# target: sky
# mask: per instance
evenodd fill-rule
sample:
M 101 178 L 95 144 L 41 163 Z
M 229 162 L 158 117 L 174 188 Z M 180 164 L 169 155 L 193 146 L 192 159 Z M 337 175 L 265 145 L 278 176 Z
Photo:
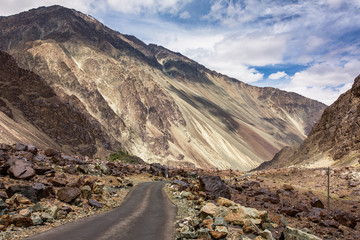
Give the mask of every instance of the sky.
M 148 44 L 153 43 L 184 55 L 211 69 L 255 86 L 269 86 L 297 93 L 330 105 L 343 93 L 352 87 L 353 81 L 360 73 L 360 0 L 156 0 L 21 0 L 0 0 L 0 16 L 7 16 L 41 6 L 48 6 L 56 4 L 75 9 L 92 16 L 111 28 L 125 34 L 133 35 Z

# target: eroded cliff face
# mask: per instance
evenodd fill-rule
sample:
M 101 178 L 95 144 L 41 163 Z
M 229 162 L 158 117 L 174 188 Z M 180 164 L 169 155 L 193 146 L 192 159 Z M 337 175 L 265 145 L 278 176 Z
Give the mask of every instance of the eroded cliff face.
M 292 149 L 286 148 L 279 152 L 272 161 L 262 164 L 258 169 L 264 169 L 268 168 L 294 166 L 318 167 L 353 165 L 359 160 L 360 154 L 360 74 L 354 81 L 352 88 L 338 98 L 332 105 L 325 109 L 320 119 L 316 124 L 308 136 L 299 148 Z
M 234 168 L 248 170 L 269 159 L 283 146 L 300 144 L 326 106 L 298 95 L 270 88 L 259 88 L 251 86 L 212 71 L 183 56 L 156 45 L 147 45 L 134 37 L 121 34 L 111 30 L 94 19 L 76 11 L 57 6 L 45 8 L 41 8 L 0 19 L 0 48 L 13 55 L 20 67 L 30 70 L 42 77 L 60 100 L 72 104 L 75 111 L 100 125 L 97 135 L 107 135 L 115 143 L 122 143 L 122 148 L 150 162 L 157 161 L 170 164 L 193 163 L 201 167 Z M 97 143 L 97 151 L 101 150 L 101 145 Z
M 94 155 L 99 147 L 110 150 L 113 148 L 120 148 L 121 144 L 110 138 L 106 134 L 102 126 L 94 119 L 90 116 L 77 110 L 81 104 L 75 96 L 68 96 L 63 102 L 41 77 L 30 71 L 19 68 L 13 58 L 5 52 L 0 51 L 0 109 L 2 112 L 0 128 L 2 133 L 0 137 L 2 141 L 6 140 L 19 141 L 35 144 L 39 146 L 52 147 L 69 152 L 78 153 L 84 155 Z

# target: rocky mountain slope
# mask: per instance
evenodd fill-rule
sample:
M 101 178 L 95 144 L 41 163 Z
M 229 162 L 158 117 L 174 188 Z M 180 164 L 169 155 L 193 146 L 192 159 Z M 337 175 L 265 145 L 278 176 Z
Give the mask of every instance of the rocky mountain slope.
M 286 167 L 292 165 L 313 167 L 336 166 L 352 165 L 358 163 L 360 156 L 360 74 L 354 81 L 352 88 L 338 98 L 332 105 L 325 109 L 322 116 L 301 146 L 297 148 L 283 148 L 270 162 L 266 162 L 260 165 L 258 169 L 264 169 L 278 167 Z
M 251 86 L 209 70 L 184 56 L 155 45 L 147 45 L 134 37 L 121 34 L 108 28 L 88 15 L 58 6 L 35 9 L 0 19 L 0 49 L 12 55 L 20 67 L 31 71 L 40 76 L 58 100 L 77 114 L 75 119 L 65 112 L 61 115 L 66 117 L 57 124 L 47 118 L 56 118 L 49 113 L 43 115 L 44 123 L 30 119 L 23 111 L 31 111 L 31 106 L 26 105 L 19 111 L 27 122 L 37 129 L 26 127 L 32 133 L 41 139 L 38 130 L 44 133 L 64 151 L 99 156 L 101 152 L 121 149 L 138 156 L 148 162 L 163 162 L 174 165 L 190 163 L 203 167 L 231 168 L 248 170 L 269 159 L 282 147 L 301 143 L 314 124 L 320 117 L 325 105 L 298 95 L 271 88 L 260 88 Z M 11 116 L 13 107 L 1 91 L 2 107 L 8 111 L 7 117 Z M 12 118 L 19 126 L 19 121 Z M 2 122 L 10 120 L 2 118 Z M 81 132 L 83 136 L 77 139 Z

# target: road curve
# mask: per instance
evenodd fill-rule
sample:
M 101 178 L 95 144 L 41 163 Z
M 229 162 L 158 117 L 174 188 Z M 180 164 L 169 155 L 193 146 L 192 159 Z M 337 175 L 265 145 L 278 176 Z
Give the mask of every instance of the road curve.
M 89 217 L 63 225 L 37 235 L 24 239 L 49 240 L 83 240 L 81 239 L 91 240 L 169 240 L 173 238 L 173 229 L 176 213 L 176 208 L 170 201 L 163 190 L 164 182 L 150 182 L 146 183 L 141 183 L 134 188 L 126 197 L 121 205 L 112 211 Z

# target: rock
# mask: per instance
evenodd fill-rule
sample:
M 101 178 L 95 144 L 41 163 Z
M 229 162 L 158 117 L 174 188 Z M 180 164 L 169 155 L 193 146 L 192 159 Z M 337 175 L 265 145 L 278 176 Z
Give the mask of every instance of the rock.
M 12 220 L 15 226 L 20 227 L 29 227 L 33 225 L 33 223 L 30 217 L 21 216 L 20 214 L 16 214 L 12 216 Z
M 307 217 L 308 217 L 309 220 L 313 222 L 320 222 L 322 218 L 325 218 L 326 217 L 326 213 L 323 209 L 317 208 L 312 208 L 309 212 Z
M 213 176 L 203 175 L 205 176 L 200 176 L 200 191 L 204 191 L 206 194 L 208 199 L 216 200 L 219 197 L 223 197 L 229 199 L 231 198 L 230 192 L 227 186 L 223 180 L 218 176 Z
M 68 213 L 66 211 L 60 210 L 59 210 L 56 215 L 56 218 L 59 219 L 65 219 L 66 218 Z
M 293 191 L 294 190 L 293 186 L 292 186 L 288 184 L 284 184 L 283 187 L 284 190 L 287 191 Z
M 29 209 L 27 208 L 23 209 L 22 208 L 19 212 L 20 215 L 24 217 L 30 217 L 31 213 Z
M 43 221 L 51 223 L 54 222 L 54 218 L 47 212 L 43 212 L 41 215 L 41 217 Z
M 285 207 L 281 209 L 280 212 L 280 213 L 285 214 L 289 216 L 294 217 L 300 212 L 301 212 L 300 210 L 292 207 Z
M 225 225 L 225 221 L 223 217 L 215 217 L 214 220 L 214 225 L 217 226 L 224 226 Z
M 233 225 L 243 225 L 245 221 L 244 216 L 244 214 L 237 212 L 230 211 L 225 217 L 225 221 L 226 221 Z
M 355 227 L 357 223 L 356 217 L 351 214 L 337 209 L 333 212 L 333 218 L 338 222 L 343 225 L 351 228 L 355 228 Z
M 10 198 L 5 200 L 7 201 L 4 201 L 8 204 L 12 205 L 16 205 L 16 206 L 21 204 L 26 205 L 31 205 L 32 203 L 29 199 L 18 193 L 16 193 Z
M 242 189 L 255 188 L 260 188 L 261 184 L 259 181 L 253 181 L 247 180 L 249 181 L 245 181 L 242 185 L 241 187 Z
M 336 221 L 331 219 L 332 220 L 326 220 L 320 221 L 319 225 L 321 226 L 328 227 L 339 228 L 340 223 Z
M 60 209 L 67 212 L 68 213 L 72 212 L 74 210 L 69 206 L 64 206 Z
M 35 171 L 37 175 L 43 175 L 47 173 L 53 172 L 52 168 L 51 167 L 43 166 L 34 166 L 33 168 Z
M 91 192 L 91 187 L 89 185 L 85 185 L 81 187 L 80 188 L 82 197 L 86 199 L 89 199 L 90 198 L 92 193 Z
M 304 232 L 300 230 L 289 227 L 286 227 L 283 233 L 284 237 L 284 240 L 294 240 L 298 239 L 305 240 L 320 240 L 322 239 L 314 235 Z
M 38 150 L 35 146 L 31 145 L 28 145 L 27 147 L 27 151 L 33 154 L 33 155 L 37 155 L 38 151 Z
M 242 211 L 244 214 L 244 218 L 247 219 L 251 220 L 254 224 L 260 224 L 264 221 L 267 221 L 268 216 L 266 211 L 260 211 L 256 209 L 252 208 L 249 208 L 241 206 L 240 211 Z
M 25 161 L 26 160 L 16 159 L 13 164 L 8 170 L 9 175 L 12 177 L 19 179 L 28 179 L 32 178 L 36 174 L 34 169 L 32 168 L 30 163 Z
M 98 167 L 102 174 L 107 175 L 111 174 L 111 169 L 105 165 L 101 164 L 99 164 Z
M 206 203 L 200 210 L 200 215 L 202 219 L 204 219 L 208 216 L 214 217 L 216 214 L 218 210 L 218 208 L 215 204 L 211 203 Z
M 96 194 L 101 194 L 99 195 L 103 194 L 104 187 L 105 183 L 104 181 L 99 180 L 95 182 L 93 188 L 93 192 Z
M 93 199 L 89 199 L 89 205 L 94 207 L 97 208 L 102 208 L 103 206 L 104 205 L 100 203 Z
M 280 203 L 280 197 L 277 195 L 272 195 L 268 196 L 265 196 L 263 199 L 264 202 L 268 202 L 273 204 L 277 204 Z
M 3 150 L 8 152 L 8 151 L 12 150 L 12 147 L 9 145 L 5 144 L 1 143 L 3 144 L 0 144 L 0 150 Z
M 14 150 L 19 151 L 26 151 L 28 148 L 28 146 L 22 143 L 17 143 L 13 148 Z
M 73 201 L 75 199 L 81 194 L 81 190 L 79 188 L 73 187 L 65 187 L 57 191 L 57 196 L 59 200 L 64 202 L 69 203 Z
M 221 206 L 229 207 L 231 206 L 235 206 L 236 204 L 236 203 L 226 198 L 220 197 L 219 196 L 217 203 Z
M 224 226 L 216 226 L 215 230 L 214 231 L 210 231 L 211 236 L 215 239 L 220 239 L 224 238 L 228 235 L 228 231 L 226 227 Z
M 209 218 L 202 221 L 203 225 L 206 229 L 213 230 L 213 226 L 214 222 L 213 218 Z
M 150 167 L 149 172 L 154 175 L 156 176 L 165 177 L 167 178 L 171 176 L 170 175 L 168 169 L 159 163 L 154 163 L 150 164 Z
M 0 150 L 0 161 L 6 161 L 10 158 L 7 153 L 3 150 Z
M 182 232 L 181 233 L 181 237 L 187 239 L 196 239 L 197 237 L 197 236 L 196 232 L 186 231 Z
M 313 207 L 324 209 L 324 205 L 320 199 L 316 198 L 314 198 L 313 200 L 312 198 L 311 205 Z
M 55 219 L 57 217 L 57 213 L 59 209 L 58 206 L 53 206 L 49 207 L 46 211 L 51 217 L 51 218 Z
M 40 214 L 36 213 L 33 213 L 30 218 L 31 218 L 32 221 L 34 226 L 39 225 L 40 225 L 44 222 L 43 221 L 41 217 Z
M 49 148 L 45 150 L 44 153 L 47 157 L 59 156 L 60 154 L 59 152 L 51 148 Z
M 58 187 L 62 187 L 66 186 L 67 182 L 65 180 L 56 178 L 49 178 L 47 181 L 47 182 L 52 184 L 53 186 Z
M 260 235 L 263 239 L 268 240 L 275 240 L 272 235 L 272 233 L 268 230 L 267 229 L 265 230 L 261 232 L 260 231 Z
M 32 187 L 35 191 L 36 196 L 38 200 L 42 199 L 43 198 L 47 198 L 55 196 L 55 192 L 53 188 L 54 187 L 48 186 L 43 185 L 45 184 L 39 183 L 35 183 Z
M 211 239 L 211 237 L 209 233 L 209 230 L 207 229 L 201 228 L 197 231 L 197 235 L 198 239 Z
M 3 199 L 0 198 L 0 210 L 6 209 L 7 207 Z
M 186 191 L 182 191 L 180 194 L 181 199 L 182 198 L 186 198 L 190 196 L 191 195 L 193 194 L 191 193 Z
M 244 234 L 245 233 L 247 234 L 252 233 L 256 233 L 257 231 L 257 230 L 254 225 L 250 220 L 245 220 L 243 227 Z

